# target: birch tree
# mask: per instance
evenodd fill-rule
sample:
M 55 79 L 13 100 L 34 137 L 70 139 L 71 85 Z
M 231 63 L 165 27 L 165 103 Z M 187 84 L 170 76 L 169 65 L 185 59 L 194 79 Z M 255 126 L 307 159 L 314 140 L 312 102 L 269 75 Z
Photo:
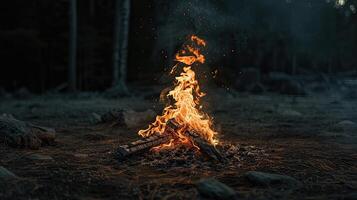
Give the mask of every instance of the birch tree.
M 114 34 L 113 57 L 113 83 L 111 91 L 116 95 L 128 94 L 128 89 L 126 84 L 127 68 L 128 47 L 129 33 L 130 11 L 130 0 L 116 0 L 115 5 L 115 13 Z

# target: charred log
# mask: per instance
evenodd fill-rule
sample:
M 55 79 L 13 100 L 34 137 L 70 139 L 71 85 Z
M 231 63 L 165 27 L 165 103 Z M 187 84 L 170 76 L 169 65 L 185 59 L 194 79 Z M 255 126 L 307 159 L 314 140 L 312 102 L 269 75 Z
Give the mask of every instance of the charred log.
M 148 150 L 156 146 L 167 143 L 172 139 L 176 137 L 176 132 L 182 127 L 174 120 L 169 120 L 166 125 L 165 133 L 160 135 L 160 134 L 153 135 L 131 143 L 127 145 L 118 146 L 120 147 L 117 150 L 117 155 L 119 160 L 121 160 L 128 156 L 133 154 L 137 154 L 144 151 L 144 150 Z M 194 144 L 194 145 L 198 147 L 202 153 L 211 159 L 219 161 L 223 161 L 223 158 L 217 149 L 207 141 L 199 136 L 195 131 L 191 130 L 187 130 L 185 133 L 187 137 L 189 137 Z
M 167 134 L 163 135 L 156 134 L 156 135 L 151 136 L 138 140 L 127 145 L 123 145 L 118 148 L 116 154 L 117 152 L 118 159 L 121 160 L 125 158 L 130 155 L 139 153 L 143 151 L 151 149 L 153 147 L 158 146 L 162 144 L 169 142 L 171 138 L 172 140 L 172 136 L 171 134 Z
M 199 135 L 196 131 L 192 130 L 186 130 L 184 134 L 191 139 L 192 142 L 199 148 L 201 152 L 210 158 L 219 161 L 223 161 L 223 158 L 217 149 L 211 144 L 207 141 L 201 137 Z M 170 132 L 174 132 L 180 129 L 180 125 L 174 120 L 169 120 L 167 123 L 167 127 L 172 128 L 174 129 Z

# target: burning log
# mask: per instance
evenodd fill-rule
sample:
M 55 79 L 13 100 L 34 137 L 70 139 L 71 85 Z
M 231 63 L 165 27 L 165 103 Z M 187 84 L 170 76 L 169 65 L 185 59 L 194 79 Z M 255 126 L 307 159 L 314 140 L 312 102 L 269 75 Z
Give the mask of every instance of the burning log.
M 177 132 L 181 127 L 174 119 L 167 121 L 166 126 L 165 133 L 161 135 L 160 134 L 156 134 L 142 139 L 131 143 L 127 145 L 122 145 L 117 149 L 117 153 L 119 160 L 121 160 L 132 154 L 137 154 L 144 151 L 144 150 L 148 150 L 154 147 L 167 143 L 172 139 L 177 138 L 176 130 Z M 204 139 L 199 136 L 195 131 L 191 130 L 187 130 L 183 133 L 191 140 L 194 145 L 198 147 L 202 153 L 210 158 L 222 162 L 223 158 L 216 148 Z
M 172 137 L 171 138 L 171 134 L 163 135 L 156 134 L 131 143 L 127 145 L 121 145 L 117 150 L 118 159 L 121 160 L 125 158 L 130 155 L 139 153 L 145 150 L 148 150 L 152 148 L 153 147 L 158 146 L 165 143 L 169 142 Z
M 188 138 L 190 138 L 193 143 L 199 148 L 201 152 L 210 158 L 219 161 L 223 161 L 223 158 L 217 149 L 211 144 L 204 139 L 200 137 L 200 136 L 196 131 L 187 129 L 184 133 Z M 180 125 L 174 120 L 169 120 L 167 123 L 167 127 L 174 129 L 169 132 L 174 132 L 180 129 Z

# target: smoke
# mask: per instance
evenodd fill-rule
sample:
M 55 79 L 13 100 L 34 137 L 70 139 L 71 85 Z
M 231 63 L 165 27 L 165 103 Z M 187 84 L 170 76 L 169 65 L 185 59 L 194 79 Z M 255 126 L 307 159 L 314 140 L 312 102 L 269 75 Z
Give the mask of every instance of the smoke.
M 276 37 L 288 37 L 289 40 L 305 45 L 309 45 L 313 43 L 320 32 L 321 26 L 322 9 L 328 6 L 333 10 L 334 6 L 329 4 L 324 0 L 313 1 L 309 0 L 301 0 L 297 1 L 291 0 L 271 0 L 267 1 L 263 0 L 204 0 L 191 0 L 187 1 L 177 0 L 170 1 L 166 10 L 162 10 L 161 6 L 157 6 L 158 12 L 157 19 L 159 23 L 157 39 L 157 49 L 164 49 L 169 50 L 171 54 L 173 49 L 177 49 L 177 45 L 181 44 L 187 35 L 192 34 L 196 34 L 206 39 L 210 45 L 216 47 L 210 51 L 226 49 L 228 45 L 233 45 L 240 49 L 245 40 L 250 37 L 254 37 L 265 38 L 267 41 L 271 35 L 276 34 Z

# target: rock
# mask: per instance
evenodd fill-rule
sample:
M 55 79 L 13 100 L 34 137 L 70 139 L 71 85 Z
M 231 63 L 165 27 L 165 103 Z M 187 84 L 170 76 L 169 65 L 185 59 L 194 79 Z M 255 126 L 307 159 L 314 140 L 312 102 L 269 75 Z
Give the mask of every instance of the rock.
M 236 194 L 234 190 L 226 185 L 216 180 L 216 179 L 211 178 L 209 179 L 204 179 L 195 184 L 199 193 L 204 197 L 212 199 L 234 199 Z
M 297 81 L 291 76 L 287 74 L 278 72 L 270 72 L 266 81 L 266 82 L 269 86 L 270 91 L 275 92 L 282 93 L 280 94 L 297 95 L 306 95 L 307 93 L 300 83 Z
M 26 122 L 15 119 L 12 115 L 4 114 L 0 116 L 0 142 L 1 142 L 13 147 L 20 147 L 24 148 L 37 149 L 43 145 L 50 145 L 54 143 L 55 135 L 55 130 L 48 128 L 39 126 Z
M 91 123 L 114 123 L 119 126 L 125 126 L 129 128 L 137 127 L 150 122 L 155 118 L 156 114 L 153 110 L 149 109 L 145 111 L 124 110 L 120 109 L 115 109 L 113 110 L 108 112 L 100 116 L 98 114 L 94 113 L 92 115 L 91 119 Z
M 30 154 L 32 155 L 28 155 L 27 158 L 33 160 L 39 160 L 43 161 L 48 160 L 46 161 L 53 160 L 53 158 L 51 156 L 39 154 Z
M 292 177 L 283 175 L 267 173 L 263 172 L 255 171 L 250 171 L 246 173 L 245 173 L 244 177 L 246 178 L 252 183 L 256 185 L 268 187 L 276 186 L 291 187 L 297 187 L 301 185 L 299 181 Z
M 17 179 L 18 177 L 13 173 L 2 166 L 0 166 L 0 182 L 9 181 L 7 180 Z
M 124 111 L 125 110 L 119 109 L 114 109 L 100 116 L 100 123 L 115 123 L 120 126 L 125 126 Z

